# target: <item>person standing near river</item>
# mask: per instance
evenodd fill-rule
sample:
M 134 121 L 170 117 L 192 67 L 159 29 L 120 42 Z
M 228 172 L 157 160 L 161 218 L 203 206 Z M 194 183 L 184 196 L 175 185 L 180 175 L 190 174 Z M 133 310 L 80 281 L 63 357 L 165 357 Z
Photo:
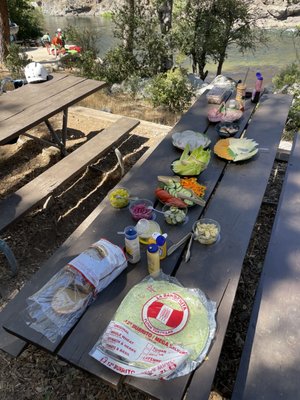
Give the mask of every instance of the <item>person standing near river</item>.
M 42 46 L 47 48 L 48 53 L 50 54 L 50 50 L 51 40 L 49 32 L 47 32 L 42 36 L 41 40 Z
M 65 45 L 65 35 L 61 29 L 59 27 L 56 32 L 56 37 L 57 37 L 61 40 L 62 44 L 62 47 L 66 46 Z

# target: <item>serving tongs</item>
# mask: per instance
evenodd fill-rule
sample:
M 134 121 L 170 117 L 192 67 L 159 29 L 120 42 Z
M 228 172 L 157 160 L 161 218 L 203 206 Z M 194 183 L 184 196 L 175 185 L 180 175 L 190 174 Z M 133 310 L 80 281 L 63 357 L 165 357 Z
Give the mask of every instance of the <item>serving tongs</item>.
M 192 232 L 190 232 L 186 235 L 176 243 L 169 247 L 167 251 L 167 256 L 171 255 L 175 250 L 183 244 L 187 242 L 189 239 L 189 241 L 185 256 L 184 261 L 187 262 L 189 261 L 191 253 L 191 247 L 195 234 Z
M 167 251 L 167 256 L 171 255 L 174 251 L 187 241 L 193 234 L 194 233 L 190 232 L 187 234 L 181 239 L 176 243 L 170 246 Z

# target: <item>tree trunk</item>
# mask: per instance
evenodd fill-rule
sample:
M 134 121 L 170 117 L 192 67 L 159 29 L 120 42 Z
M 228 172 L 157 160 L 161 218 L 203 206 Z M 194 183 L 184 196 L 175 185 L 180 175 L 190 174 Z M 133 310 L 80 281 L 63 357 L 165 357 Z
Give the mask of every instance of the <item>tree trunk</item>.
M 1 0 L 0 3 L 0 64 L 3 64 L 8 52 L 8 46 L 10 42 L 9 22 L 7 0 Z
M 128 23 L 124 30 L 124 46 L 127 52 L 131 54 L 133 54 L 134 41 L 135 21 L 134 23 L 135 17 L 135 0 L 127 0 L 127 4 L 129 15 Z
M 161 35 L 166 36 L 171 29 L 172 27 L 172 18 L 173 4 L 173 0 L 164 0 L 166 1 L 162 1 L 157 11 L 160 25 Z M 170 43 L 168 43 L 167 53 L 166 51 L 165 57 L 163 57 L 162 62 L 161 68 L 162 72 L 165 72 L 169 70 L 173 67 L 173 56 Z
M 158 15 L 160 24 L 161 32 L 164 35 L 168 33 L 172 27 L 172 16 L 173 4 L 173 0 L 167 0 L 162 2 L 158 8 Z
M 225 53 L 221 53 L 223 54 L 220 54 L 218 64 L 216 75 L 221 75 L 222 71 L 222 69 L 225 59 Z

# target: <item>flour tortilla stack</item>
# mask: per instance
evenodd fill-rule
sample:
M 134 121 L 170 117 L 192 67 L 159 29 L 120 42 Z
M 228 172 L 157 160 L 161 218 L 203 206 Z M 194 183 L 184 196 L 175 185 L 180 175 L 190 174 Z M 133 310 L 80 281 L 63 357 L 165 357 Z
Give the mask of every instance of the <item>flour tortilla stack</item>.
M 157 279 L 148 277 L 139 284 L 133 287 L 121 303 L 113 319 L 94 347 L 90 354 L 108 367 L 124 375 L 130 370 L 130 375 L 151 379 L 170 379 L 187 374 L 196 368 L 205 358 L 215 333 L 215 303 L 209 301 L 199 289 L 188 289 L 179 285 L 176 280 L 163 274 Z M 161 365 L 169 365 L 164 372 L 158 372 L 163 369 Z M 127 343 L 131 343 L 129 350 Z M 168 353 L 168 357 L 162 357 Z

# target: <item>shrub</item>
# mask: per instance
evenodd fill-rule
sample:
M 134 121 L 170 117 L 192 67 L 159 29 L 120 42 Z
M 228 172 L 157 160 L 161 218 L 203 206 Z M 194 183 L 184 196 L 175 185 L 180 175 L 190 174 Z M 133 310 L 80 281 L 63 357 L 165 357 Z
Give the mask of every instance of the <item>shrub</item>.
M 109 51 L 108 51 L 104 58 L 102 66 L 101 65 L 103 79 L 110 83 L 119 83 L 125 80 L 131 76 L 135 74 L 136 69 L 136 62 L 135 58 L 128 53 L 123 47 L 117 47 Z
M 65 29 L 67 41 L 70 41 L 74 43 L 82 48 L 83 53 L 87 51 L 92 52 L 94 56 L 95 59 L 97 55 L 97 45 L 98 35 L 96 31 L 91 30 L 87 28 L 80 29 L 73 26 L 69 26 Z
M 293 136 L 296 131 L 300 131 L 300 65 L 294 63 L 289 65 L 280 71 L 278 75 L 274 77 L 273 82 L 276 88 L 283 90 L 285 87 L 284 91 L 293 95 L 293 102 L 291 107 L 289 111 L 288 118 L 285 129 L 284 139 L 291 140 Z
M 6 67 L 9 71 L 13 79 L 19 78 L 23 78 L 25 77 L 24 72 L 24 68 L 27 64 L 31 62 L 31 59 L 28 58 L 28 56 L 25 51 L 20 48 L 21 47 L 15 44 L 11 44 L 8 48 L 8 54 L 5 60 L 5 65 Z
M 286 85 L 291 85 L 294 83 L 300 83 L 300 67 L 297 63 L 292 63 L 284 68 L 274 77 L 273 82 L 276 88 L 281 88 Z
M 154 107 L 159 106 L 163 106 L 167 107 L 170 111 L 174 112 L 178 111 L 182 112 L 189 104 L 193 95 L 193 92 L 190 84 L 187 78 L 184 70 L 177 68 L 172 70 L 165 73 L 161 73 L 156 76 L 153 80 L 151 84 L 148 89 L 150 95 L 150 99 Z

